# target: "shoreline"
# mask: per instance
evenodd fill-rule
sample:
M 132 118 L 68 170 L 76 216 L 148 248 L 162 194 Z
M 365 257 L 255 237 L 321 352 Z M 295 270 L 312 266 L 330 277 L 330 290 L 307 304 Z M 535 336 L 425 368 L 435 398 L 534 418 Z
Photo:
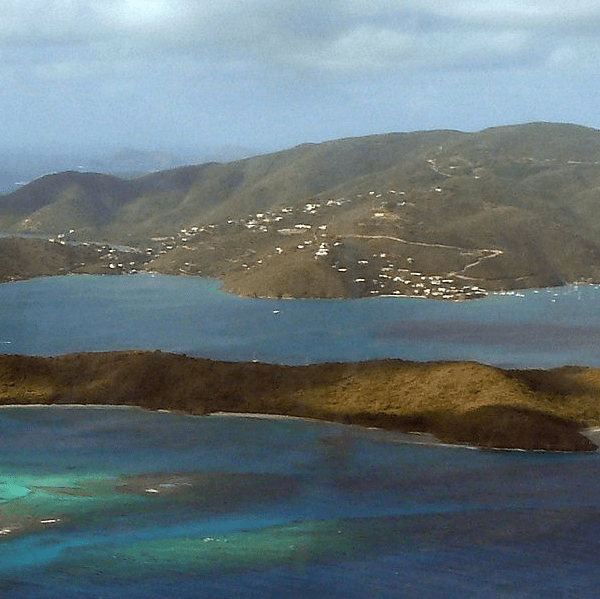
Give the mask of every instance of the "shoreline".
M 408 431 L 408 432 L 391 431 L 375 427 L 367 427 L 308 417 L 280 414 L 231 412 L 213 412 L 205 415 L 191 414 L 175 410 L 166 409 L 150 410 L 140 406 L 132 405 L 116 405 L 106 404 L 100 405 L 80 404 L 43 404 L 0 404 L 0 413 L 4 410 L 37 408 L 52 409 L 116 410 L 133 410 L 166 414 L 179 414 L 196 418 L 235 418 L 256 419 L 304 422 L 345 427 L 364 432 L 373 431 L 384 433 L 402 443 L 418 445 L 435 446 L 460 447 L 476 449 L 476 447 L 451 444 L 444 444 L 429 433 Z M 418 439 L 428 439 L 419 441 Z
M 470 444 L 446 443 L 436 438 L 432 433 L 415 431 L 397 431 L 376 427 L 370 427 L 310 417 L 279 414 L 232 412 L 215 412 L 200 415 L 167 409 L 149 410 L 143 407 L 134 405 L 115 405 L 107 404 L 101 405 L 79 404 L 16 404 L 4 405 L 0 404 L 0 410 L 36 408 L 57 409 L 114 410 L 133 410 L 166 414 L 179 414 L 192 417 L 207 418 L 215 417 L 222 418 L 238 418 L 281 421 L 294 421 L 337 426 L 352 429 L 358 433 L 366 434 L 372 432 L 382 435 L 385 440 L 400 444 L 457 449 L 464 449 L 478 451 L 563 454 L 581 453 L 576 451 L 562 450 L 529 449 L 494 447 L 482 447 Z M 596 444 L 600 444 L 600 427 L 591 427 L 580 431 L 584 435 Z M 592 453 L 600 453 L 600 446 Z
M 32 274 L 26 274 L 14 272 L 10 275 L 6 275 L 0 280 L 0 284 L 24 282 L 33 279 L 66 276 L 134 276 L 140 275 L 155 276 L 169 276 L 187 278 L 195 278 L 214 281 L 218 284 L 221 292 L 241 298 L 269 300 L 347 300 L 389 298 L 404 298 L 459 303 L 481 300 L 491 296 L 502 296 L 506 295 L 520 297 L 523 292 L 535 292 L 582 287 L 600 287 L 600 281 L 585 281 L 577 280 L 553 286 L 508 287 L 500 289 L 493 288 L 489 289 L 481 288 L 482 294 L 478 296 L 469 296 L 443 297 L 404 293 L 390 293 L 355 295 L 346 294 L 334 297 L 320 296 L 295 296 L 281 293 L 258 295 L 252 292 L 244 293 L 236 292 L 227 287 L 227 279 L 186 272 L 182 272 L 177 269 L 167 269 L 139 268 L 130 272 L 93 268 L 87 269 L 79 267 L 76 271 L 70 270 Z M 107 242 L 89 242 L 89 244 L 108 245 L 115 247 Z

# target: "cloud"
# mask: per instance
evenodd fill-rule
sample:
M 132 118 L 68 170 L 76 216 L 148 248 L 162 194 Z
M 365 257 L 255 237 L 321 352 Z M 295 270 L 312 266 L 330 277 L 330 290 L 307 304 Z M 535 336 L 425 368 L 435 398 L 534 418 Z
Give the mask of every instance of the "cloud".
M 362 27 L 352 30 L 324 45 L 291 57 L 297 65 L 341 74 L 416 71 L 436 72 L 442 70 L 485 69 L 527 64 L 540 60 L 530 37 L 524 31 L 475 32 L 465 38 L 463 33 L 450 30 L 435 31 L 427 34 L 420 34 L 386 28 Z
M 81 61 L 98 68 L 103 62 L 118 70 L 124 62 L 150 60 L 162 56 L 185 56 L 215 64 L 235 63 L 269 69 L 342 75 L 419 68 L 483 69 L 520 65 L 544 64 L 562 68 L 577 61 L 590 48 L 584 48 L 580 40 L 582 32 L 595 33 L 600 29 L 600 6 L 592 0 L 575 0 L 566 4 L 552 0 L 523 2 L 514 0 L 491 1 L 407 0 L 400 5 L 394 0 L 332 0 L 317 3 L 289 0 L 208 1 L 204 0 L 28 0 L 25 4 L 0 0 L 0 46 L 10 61 L 26 47 L 39 49 L 38 57 L 28 57 L 43 64 Z M 56 72 L 66 76 L 67 70 L 58 68 Z
M 458 19 L 472 24 L 487 23 L 496 26 L 503 26 L 517 23 L 522 25 L 535 26 L 544 26 L 573 23 L 589 23 L 590 18 L 597 21 L 600 16 L 600 6 L 593 0 L 574 0 L 568 3 L 551 0 L 529 0 L 525 3 L 521 0 L 493 0 L 489 2 L 481 2 L 477 0 L 467 0 L 460 2 L 426 0 L 417 3 L 421 6 L 425 5 L 445 17 Z
M 325 0 L 318 2 L 291 0 L 29 0 L 21 3 L 0 0 L 0 81 L 4 94 L 0 101 L 3 114 L 24 114 L 22 130 L 32 138 L 31 115 L 43 122 L 36 136 L 63 135 L 46 123 L 68 123 L 77 109 L 80 122 L 98 122 L 96 137 L 142 137 L 144 130 L 179 141 L 195 131 L 218 138 L 229 128 L 229 135 L 242 144 L 252 126 L 256 137 L 290 143 L 380 130 L 443 127 L 472 129 L 489 124 L 550 118 L 578 121 L 577 113 L 596 114 L 592 98 L 600 52 L 596 34 L 600 31 L 600 4 L 578 0 L 565 4 L 552 1 L 476 0 Z M 94 134 L 90 129 L 73 130 L 72 138 Z M 553 90 L 558 86 L 562 100 L 553 100 Z M 573 82 L 571 93 L 564 82 Z

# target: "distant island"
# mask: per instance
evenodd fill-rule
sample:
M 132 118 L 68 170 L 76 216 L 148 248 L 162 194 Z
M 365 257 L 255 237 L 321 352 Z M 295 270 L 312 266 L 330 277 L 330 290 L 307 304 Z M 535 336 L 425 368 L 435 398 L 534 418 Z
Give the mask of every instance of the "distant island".
M 218 278 L 226 290 L 245 296 L 349 298 L 388 295 L 460 300 L 480 297 L 491 291 L 600 282 L 600 216 L 597 207 L 600 184 L 600 131 L 569 124 L 535 123 L 470 132 L 438 131 L 387 134 L 302 145 L 289 150 L 227 163 L 210 163 L 161 171 L 130 180 L 99 173 L 64 172 L 46 176 L 0 198 L 0 281 L 36 276 L 86 272 L 117 274 L 148 270 L 161 273 Z
M 432 433 L 440 441 L 487 448 L 559 451 L 594 451 L 597 446 L 581 432 L 585 426 L 600 424 L 600 409 L 597 399 L 600 388 L 600 369 L 567 367 L 548 371 L 504 370 L 474 363 L 444 362 L 420 363 L 391 360 L 356 363 L 329 363 L 295 367 L 255 363 L 220 362 L 160 352 L 130 351 L 65 355 L 51 358 L 0 355 L 0 405 L 55 404 L 128 405 L 206 415 L 217 412 L 270 414 L 310 418 L 406 432 L 415 431 Z

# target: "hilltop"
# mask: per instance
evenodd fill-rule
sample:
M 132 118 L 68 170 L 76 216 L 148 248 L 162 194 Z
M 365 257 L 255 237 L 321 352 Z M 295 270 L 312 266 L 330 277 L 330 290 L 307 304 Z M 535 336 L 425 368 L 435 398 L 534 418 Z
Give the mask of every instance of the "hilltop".
M 162 171 L 130 180 L 94 173 L 65 172 L 44 177 L 0 198 L 0 233 L 34 235 L 62 246 L 75 242 L 109 244 L 114 250 L 72 261 L 76 272 L 128 272 L 140 270 L 221 278 L 227 290 L 243 295 L 306 297 L 355 297 L 387 294 L 452 299 L 476 298 L 490 290 L 560 285 L 571 282 L 600 282 L 600 213 L 597 209 L 600 185 L 600 131 L 569 124 L 533 123 L 468 133 L 453 131 L 394 133 L 303 145 L 288 150 L 226 163 L 210 163 Z M 0 265 L 2 280 L 26 276 L 16 265 Z M 135 255 L 120 257 L 114 245 L 128 246 Z M 19 240 L 21 254 L 28 257 L 31 240 Z M 47 246 L 49 254 L 65 251 Z

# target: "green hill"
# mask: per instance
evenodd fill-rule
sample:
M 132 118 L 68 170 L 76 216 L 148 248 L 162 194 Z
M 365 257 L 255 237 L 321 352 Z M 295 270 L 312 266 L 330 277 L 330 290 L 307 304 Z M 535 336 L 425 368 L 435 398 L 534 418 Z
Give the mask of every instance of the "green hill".
M 7 233 L 36 235 L 137 246 L 151 258 L 147 267 L 159 271 L 220 277 L 231 290 L 245 295 L 347 297 L 387 294 L 461 298 L 478 296 L 484 290 L 552 285 L 576 281 L 600 282 L 600 131 L 569 124 L 531 123 L 470 133 L 443 131 L 387 134 L 302 145 L 289 150 L 228 163 L 211 163 L 159 172 L 129 181 L 106 175 L 72 172 L 49 175 L 0 198 L 0 231 Z

